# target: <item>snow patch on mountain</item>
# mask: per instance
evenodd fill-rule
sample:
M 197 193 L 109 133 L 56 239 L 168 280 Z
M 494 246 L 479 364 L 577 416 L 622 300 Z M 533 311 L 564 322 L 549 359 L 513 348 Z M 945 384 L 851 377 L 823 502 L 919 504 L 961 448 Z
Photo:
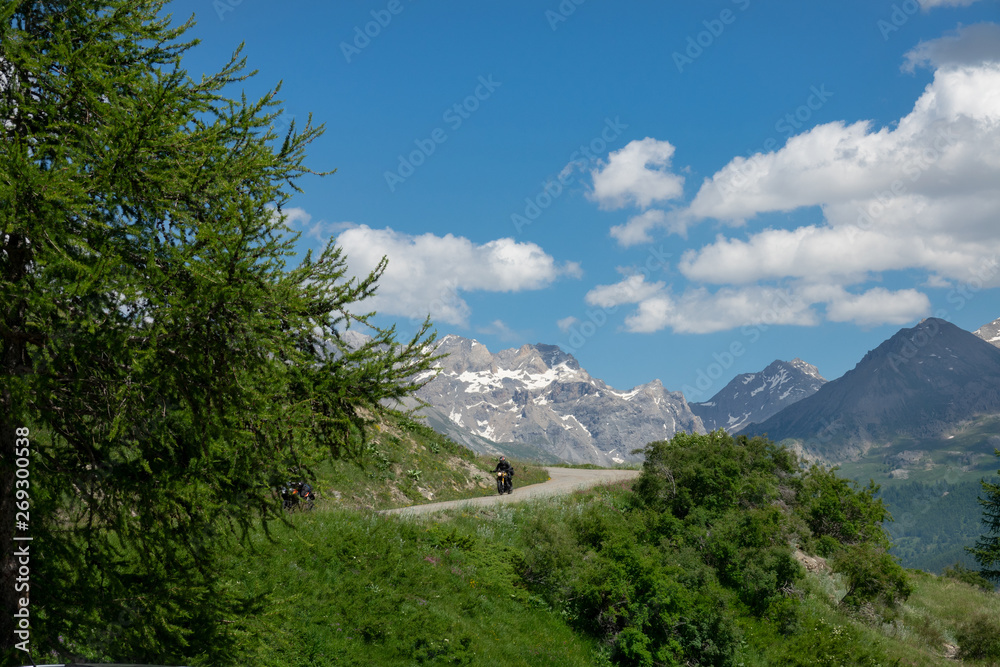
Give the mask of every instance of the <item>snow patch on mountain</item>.
M 692 411 L 700 417 L 707 429 L 722 428 L 730 432 L 736 432 L 748 424 L 761 421 L 775 414 L 785 407 L 814 393 L 826 382 L 816 367 L 797 358 L 789 362 L 776 360 L 761 372 L 740 374 L 706 402 L 690 404 Z
M 568 462 L 610 464 L 640 459 L 629 453 L 653 441 L 671 437 L 678 431 L 705 432 L 703 423 L 692 411 L 681 393 L 667 391 L 658 380 L 624 391 L 617 390 L 587 373 L 573 356 L 553 345 L 537 344 L 491 353 L 482 343 L 453 334 L 441 338 L 434 352 L 444 356 L 438 362 L 441 371 L 417 392 L 418 397 L 448 416 L 452 424 L 476 425 L 472 432 L 498 442 L 517 442 L 532 445 Z

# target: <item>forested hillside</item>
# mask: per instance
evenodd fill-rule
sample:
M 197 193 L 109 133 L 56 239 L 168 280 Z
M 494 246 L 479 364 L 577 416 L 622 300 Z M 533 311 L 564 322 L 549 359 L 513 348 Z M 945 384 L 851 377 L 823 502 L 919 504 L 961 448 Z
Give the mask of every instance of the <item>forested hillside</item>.
M 893 543 L 892 552 L 905 566 L 937 573 L 958 563 L 968 567 L 975 567 L 975 561 L 965 548 L 974 544 L 984 529 L 982 524 L 983 508 L 977 501 L 982 495 L 981 483 L 974 481 L 963 481 L 951 483 L 942 480 L 936 483 L 911 482 L 881 488 L 880 496 L 893 513 L 894 521 L 885 525 Z M 896 512 L 894 508 L 907 508 Z

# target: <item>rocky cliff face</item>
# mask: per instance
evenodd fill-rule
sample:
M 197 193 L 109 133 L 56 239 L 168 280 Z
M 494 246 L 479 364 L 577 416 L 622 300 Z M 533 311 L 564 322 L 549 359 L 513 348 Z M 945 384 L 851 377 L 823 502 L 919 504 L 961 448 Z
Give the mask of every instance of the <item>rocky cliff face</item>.
M 737 376 L 707 402 L 689 404 L 692 411 L 701 418 L 707 430 L 721 428 L 735 433 L 748 424 L 764 421 L 786 407 L 815 393 L 826 381 L 819 373 L 816 367 L 797 358 L 789 362 L 777 360 L 758 373 L 746 373 Z
M 640 460 L 630 452 L 656 440 L 668 439 L 678 431 L 705 432 L 703 423 L 691 410 L 682 394 L 666 390 L 658 380 L 622 392 L 589 375 L 573 356 L 552 345 L 536 344 L 492 353 L 477 341 L 449 334 L 439 341 L 436 353 L 448 355 L 439 361 L 440 373 L 419 391 L 417 396 L 448 416 L 452 423 L 490 441 L 524 443 L 538 448 L 564 461 L 605 465 Z
M 1000 317 L 998 319 L 979 328 L 974 334 L 986 341 L 996 346 L 1000 347 Z

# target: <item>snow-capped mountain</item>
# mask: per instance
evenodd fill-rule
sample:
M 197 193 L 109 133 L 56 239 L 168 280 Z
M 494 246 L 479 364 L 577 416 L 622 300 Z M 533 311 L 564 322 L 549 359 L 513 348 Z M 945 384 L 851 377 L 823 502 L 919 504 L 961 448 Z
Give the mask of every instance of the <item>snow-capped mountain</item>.
M 789 362 L 777 360 L 758 373 L 747 373 L 738 375 L 708 401 L 690 404 L 691 410 L 702 419 L 706 430 L 721 428 L 734 433 L 750 423 L 763 421 L 787 406 L 816 392 L 826 381 L 819 373 L 816 367 L 800 359 L 796 358 Z
M 1000 317 L 992 322 L 984 325 L 974 332 L 975 335 L 992 344 L 995 346 L 1000 347 Z
M 704 432 L 702 421 L 692 412 L 682 394 L 667 391 L 658 379 L 625 392 L 617 390 L 588 374 L 573 356 L 552 345 L 536 344 L 492 353 L 478 341 L 448 334 L 438 342 L 436 353 L 448 355 L 439 360 L 440 373 L 418 392 L 417 396 L 447 415 L 451 422 L 481 437 L 497 442 L 517 442 L 532 445 L 568 462 L 608 465 L 639 459 L 630 452 L 653 441 L 671 438 L 677 431 Z

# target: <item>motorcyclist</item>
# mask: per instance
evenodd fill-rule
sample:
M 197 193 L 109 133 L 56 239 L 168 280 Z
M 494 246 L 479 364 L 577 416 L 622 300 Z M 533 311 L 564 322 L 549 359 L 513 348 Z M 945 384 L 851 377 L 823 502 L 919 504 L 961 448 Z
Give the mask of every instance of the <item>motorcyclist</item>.
M 514 474 L 513 468 L 510 463 L 504 456 L 500 456 L 497 464 L 493 472 L 496 473 L 501 471 L 505 471 L 509 473 L 512 478 Z
M 308 501 L 314 501 L 315 497 L 311 485 L 307 482 L 303 481 L 298 485 L 299 493 L 300 497 Z
M 510 463 L 504 456 L 500 456 L 497 464 L 492 473 L 497 473 L 503 471 L 508 473 L 511 486 L 512 486 L 512 479 L 514 475 L 514 470 Z

